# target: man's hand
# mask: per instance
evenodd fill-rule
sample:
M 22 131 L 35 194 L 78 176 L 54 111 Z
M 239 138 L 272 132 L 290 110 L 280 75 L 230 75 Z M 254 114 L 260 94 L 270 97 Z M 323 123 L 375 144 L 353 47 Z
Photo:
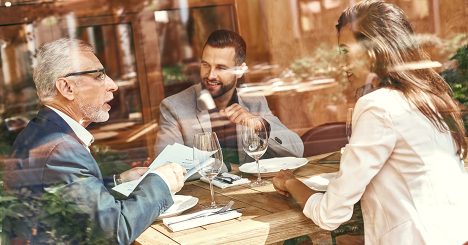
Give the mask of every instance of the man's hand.
M 220 114 L 225 116 L 232 122 L 236 124 L 240 124 L 243 120 L 251 118 L 256 117 L 256 116 L 250 113 L 245 109 L 243 107 L 236 103 L 235 103 L 221 110 L 220 109 Z
M 132 168 L 139 167 L 147 167 L 151 164 L 151 160 L 148 156 L 146 159 L 147 160 L 141 161 L 134 161 L 130 163 L 130 165 Z
M 172 194 L 173 193 L 180 191 L 184 184 L 184 175 L 186 172 L 185 168 L 181 167 L 179 164 L 173 163 L 169 163 L 155 169 L 154 172 L 161 176 L 166 182 L 167 180 L 167 184 Z
M 136 167 L 131 169 L 130 169 L 120 174 L 120 177 L 122 182 L 126 182 L 130 181 L 135 180 L 141 177 L 148 169 L 147 167 Z
M 277 174 L 272 180 L 272 182 L 276 191 L 281 194 L 287 196 L 289 196 L 289 191 L 287 190 L 286 183 L 287 181 L 296 179 L 296 178 L 293 173 L 289 170 L 281 170 L 281 171 L 277 173 Z

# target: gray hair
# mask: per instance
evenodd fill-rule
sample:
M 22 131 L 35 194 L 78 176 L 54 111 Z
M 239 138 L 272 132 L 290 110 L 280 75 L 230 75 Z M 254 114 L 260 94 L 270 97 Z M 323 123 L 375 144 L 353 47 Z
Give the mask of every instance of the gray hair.
M 76 39 L 62 38 L 46 44 L 39 49 L 37 55 L 37 66 L 34 68 L 33 77 L 39 99 L 43 102 L 47 101 L 56 96 L 55 82 L 61 77 L 70 72 L 73 67 L 73 61 L 77 52 L 82 51 L 87 51 L 94 52 L 91 46 L 80 40 Z

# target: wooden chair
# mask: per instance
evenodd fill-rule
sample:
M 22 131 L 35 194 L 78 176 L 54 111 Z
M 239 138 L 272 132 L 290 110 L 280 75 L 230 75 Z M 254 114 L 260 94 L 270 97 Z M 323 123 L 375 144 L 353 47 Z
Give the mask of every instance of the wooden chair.
M 346 131 L 346 122 L 333 122 L 320 125 L 311 129 L 304 134 L 301 138 L 304 144 L 304 152 L 303 156 L 307 157 L 340 150 L 340 148 L 345 146 L 347 142 Z

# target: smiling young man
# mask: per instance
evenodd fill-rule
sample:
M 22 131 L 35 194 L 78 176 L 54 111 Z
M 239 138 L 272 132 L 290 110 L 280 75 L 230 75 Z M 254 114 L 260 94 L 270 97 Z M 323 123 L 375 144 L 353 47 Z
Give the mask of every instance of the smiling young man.
M 223 151 L 224 161 L 230 170 L 230 163 L 243 163 L 254 160 L 244 153 L 241 142 L 239 125 L 244 119 L 260 115 L 270 132 L 269 146 L 264 158 L 284 156 L 293 156 L 302 157 L 303 151 L 303 144 L 299 136 L 285 127 L 276 116 L 272 114 L 264 97 L 248 97 L 238 96 L 236 88 L 239 80 L 243 75 L 241 71 L 246 70 L 246 43 L 239 34 L 226 30 L 218 30 L 211 33 L 203 48 L 200 66 L 200 74 L 202 82 L 163 100 L 160 106 L 160 129 L 157 136 L 156 147 L 156 153 L 161 152 L 168 144 L 179 143 L 192 147 L 193 143 L 193 137 L 196 133 L 207 132 L 216 132 Z M 207 110 L 198 98 L 203 88 L 209 92 L 215 103 L 217 109 Z
M 157 169 L 146 177 L 128 199 L 119 200 L 114 197 L 104 184 L 100 170 L 88 147 L 93 143 L 93 137 L 85 128 L 92 122 L 103 122 L 109 120 L 110 101 L 118 87 L 111 78 L 107 76 L 102 65 L 94 54 L 90 46 L 78 40 L 68 39 L 60 39 L 43 46 L 38 53 L 38 63 L 34 71 L 34 80 L 40 100 L 44 106 L 15 140 L 11 157 L 17 161 L 15 168 L 9 170 L 5 184 L 10 190 L 28 189 L 36 196 L 55 189 L 66 201 L 75 203 L 83 212 L 88 214 L 97 229 L 92 231 L 104 234 L 110 244 L 130 244 L 163 212 L 173 204 L 171 194 L 180 190 L 183 185 L 183 174 L 185 170 L 177 164 L 167 164 Z M 129 181 L 139 178 L 147 168 L 133 168 L 121 174 L 120 181 Z M 44 226 L 37 225 L 38 238 L 42 234 L 51 234 Z M 87 241 L 68 241 L 73 244 Z

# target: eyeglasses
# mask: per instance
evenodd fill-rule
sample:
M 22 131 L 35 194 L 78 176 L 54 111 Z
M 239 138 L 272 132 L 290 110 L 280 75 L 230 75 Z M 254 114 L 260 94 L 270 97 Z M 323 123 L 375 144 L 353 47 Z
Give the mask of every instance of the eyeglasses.
M 69 73 L 64 76 L 65 77 L 73 76 L 86 75 L 84 74 L 98 73 L 97 77 L 95 78 L 102 81 L 105 80 L 106 76 L 105 70 L 104 68 L 102 69 L 92 70 L 76 72 Z

